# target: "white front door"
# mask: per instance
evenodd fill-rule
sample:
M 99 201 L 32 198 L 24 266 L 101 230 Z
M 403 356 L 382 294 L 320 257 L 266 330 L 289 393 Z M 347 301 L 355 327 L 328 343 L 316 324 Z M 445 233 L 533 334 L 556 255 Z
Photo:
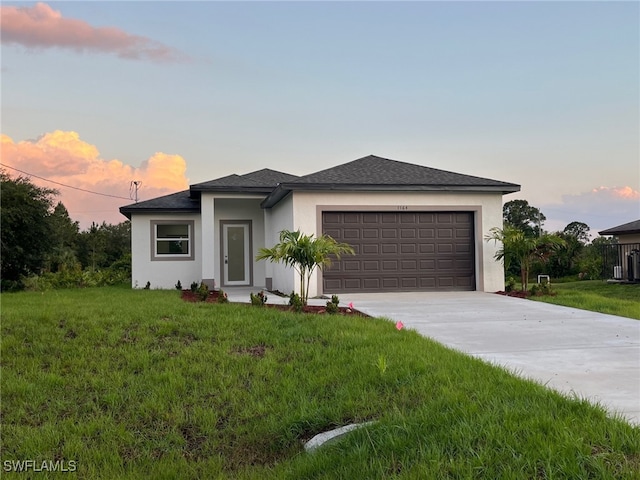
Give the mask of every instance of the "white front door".
M 251 279 L 250 234 L 251 236 L 250 222 L 235 222 L 231 223 L 222 223 L 222 241 L 223 285 L 230 286 L 251 285 Z

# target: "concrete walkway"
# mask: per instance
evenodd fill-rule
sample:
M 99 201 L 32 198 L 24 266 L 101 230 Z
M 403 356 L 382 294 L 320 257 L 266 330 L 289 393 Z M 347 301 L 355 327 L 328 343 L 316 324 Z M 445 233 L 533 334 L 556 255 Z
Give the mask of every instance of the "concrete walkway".
M 386 294 L 342 294 L 339 301 L 342 306 L 353 303 L 355 309 L 374 317 L 385 317 L 395 322 L 402 321 L 405 327 L 465 353 L 504 367 L 521 376 L 532 379 L 561 392 L 598 402 L 612 412 L 618 413 L 633 423 L 640 425 L 640 320 L 636 320 L 481 292 L 407 293 Z M 249 302 L 249 291 L 257 293 L 261 288 L 226 289 L 232 302 Z M 288 299 L 269 294 L 269 303 L 288 303 Z M 312 300 L 308 303 L 324 305 L 326 300 Z

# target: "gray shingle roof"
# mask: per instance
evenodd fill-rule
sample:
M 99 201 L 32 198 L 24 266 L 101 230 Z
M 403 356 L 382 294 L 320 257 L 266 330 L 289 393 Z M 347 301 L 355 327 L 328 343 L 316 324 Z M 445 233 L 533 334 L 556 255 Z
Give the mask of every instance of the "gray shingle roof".
M 598 232 L 601 235 L 610 235 L 631 234 L 640 233 L 640 220 L 636 220 L 628 223 Z
M 299 177 L 289 174 L 268 169 L 264 169 L 243 175 L 235 174 L 209 181 L 191 185 L 191 191 L 215 191 L 238 192 L 256 191 L 258 192 L 269 193 L 280 183 L 298 179 Z
M 183 191 L 124 206 L 118 210 L 130 220 L 132 213 L 167 213 L 176 212 L 185 213 L 192 212 L 197 213 L 201 211 L 199 198 L 192 198 L 189 190 Z
M 335 184 L 358 185 L 376 185 L 395 186 L 406 185 L 439 186 L 486 186 L 515 187 L 516 185 L 504 182 L 446 171 L 384 158 L 373 155 L 365 157 L 340 165 L 301 177 L 296 180 L 286 183 L 299 184 Z
M 353 161 L 301 177 L 269 169 L 263 169 L 243 175 L 230 175 L 206 182 L 191 185 L 189 190 L 126 206 L 120 208 L 121 213 L 130 218 L 131 214 L 137 212 L 200 212 L 200 192 L 250 193 L 266 195 L 261 205 L 265 208 L 273 206 L 293 190 L 384 191 L 483 191 L 507 193 L 519 191 L 520 185 L 495 180 L 461 174 L 369 155 Z
M 296 180 L 282 183 L 261 203 L 264 208 L 272 207 L 292 191 L 299 190 L 381 191 L 486 191 L 508 193 L 519 191 L 521 187 L 516 184 L 461 174 L 369 155 L 353 161 L 301 177 Z

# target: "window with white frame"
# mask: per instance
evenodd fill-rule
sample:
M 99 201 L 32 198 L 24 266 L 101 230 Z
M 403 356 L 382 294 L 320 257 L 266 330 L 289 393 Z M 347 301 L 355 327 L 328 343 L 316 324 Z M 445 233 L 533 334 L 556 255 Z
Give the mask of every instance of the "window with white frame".
M 194 260 L 194 221 L 168 221 L 151 221 L 152 239 L 152 260 Z

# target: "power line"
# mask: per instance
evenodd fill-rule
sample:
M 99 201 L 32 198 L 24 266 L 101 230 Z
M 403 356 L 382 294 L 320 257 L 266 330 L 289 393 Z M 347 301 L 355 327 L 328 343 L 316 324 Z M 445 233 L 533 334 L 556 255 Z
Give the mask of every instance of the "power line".
M 113 195 L 97 192 L 92 191 L 68 185 L 55 181 L 30 173 L 24 171 L 8 165 L 1 163 L 0 162 L 0 166 L 6 167 L 24 174 L 30 176 L 49 182 L 65 187 L 97 195 L 127 200 L 131 200 L 131 198 Z

